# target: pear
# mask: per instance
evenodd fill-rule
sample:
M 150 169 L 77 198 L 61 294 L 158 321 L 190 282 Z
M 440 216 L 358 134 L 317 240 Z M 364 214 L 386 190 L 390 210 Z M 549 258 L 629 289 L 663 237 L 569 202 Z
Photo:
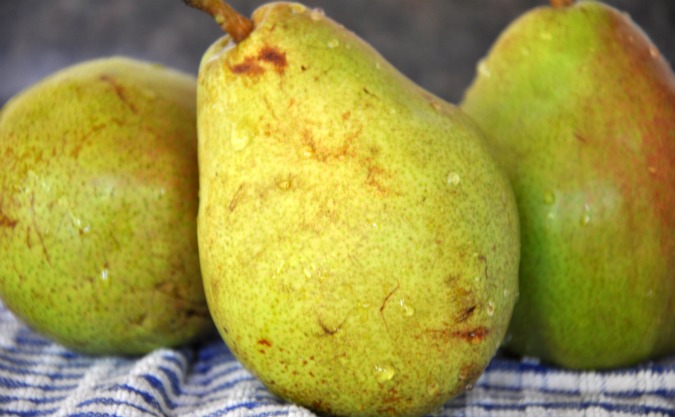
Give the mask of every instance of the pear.
M 516 354 L 537 357 L 560 366 L 587 369 L 626 366 L 675 351 L 675 165 L 675 75 L 646 35 L 624 14 L 600 2 L 553 1 L 553 6 L 534 9 L 510 25 L 478 66 L 478 74 L 465 95 L 461 107 L 486 131 L 495 156 L 507 171 L 515 191 L 521 219 L 522 252 L 520 274 L 520 299 L 515 307 L 508 346 Z
M 319 11 L 296 3 L 269 3 L 257 9 L 249 22 L 220 1 L 188 0 L 189 5 L 209 11 L 230 34 L 216 41 L 202 58 L 198 79 L 198 115 L 200 198 L 198 221 L 199 250 L 207 302 L 219 332 L 235 356 L 275 394 L 321 413 L 360 416 L 396 415 L 421 416 L 473 385 L 494 355 L 506 331 L 517 292 L 519 233 L 517 211 L 510 184 L 489 153 L 482 133 L 464 113 L 407 80 L 366 43 Z
M 35 330 L 76 351 L 91 354 L 139 355 L 162 346 L 175 346 L 194 341 L 213 330 L 201 283 L 196 232 L 198 189 L 196 121 L 196 80 L 191 76 L 153 64 L 117 57 L 80 63 L 48 77 L 11 100 L 0 115 L 0 237 L 0 295 L 6 306 Z

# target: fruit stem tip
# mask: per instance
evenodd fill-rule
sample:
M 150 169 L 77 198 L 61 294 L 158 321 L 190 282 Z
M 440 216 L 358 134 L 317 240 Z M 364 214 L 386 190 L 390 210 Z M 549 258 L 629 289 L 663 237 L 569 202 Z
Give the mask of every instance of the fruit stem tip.
M 254 28 L 253 22 L 240 14 L 227 3 L 221 0 L 184 0 L 184 3 L 189 6 L 203 11 L 211 15 L 222 29 L 231 36 L 236 44 L 247 38 Z
M 575 0 L 550 0 L 550 3 L 553 8 L 559 9 L 568 7 L 572 6 L 575 2 Z

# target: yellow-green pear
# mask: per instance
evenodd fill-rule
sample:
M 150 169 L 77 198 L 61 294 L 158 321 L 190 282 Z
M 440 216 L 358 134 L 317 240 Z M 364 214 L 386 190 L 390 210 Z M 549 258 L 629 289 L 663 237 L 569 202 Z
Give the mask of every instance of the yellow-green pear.
M 524 15 L 507 28 L 478 67 L 478 75 L 467 92 L 462 107 L 487 132 L 495 155 L 508 172 L 517 198 L 522 228 L 521 297 L 514 310 L 509 348 L 518 354 L 538 357 L 555 364 L 575 368 L 609 368 L 629 365 L 675 351 L 675 74 L 647 37 L 626 15 L 602 3 L 553 0 L 553 7 L 540 7 Z
M 250 22 L 219 1 L 187 0 L 189 4 L 211 12 L 230 34 L 215 42 L 202 59 L 198 80 L 198 121 L 200 174 L 199 245 L 205 292 L 216 327 L 236 357 L 277 395 L 322 413 L 350 416 L 422 416 L 471 386 L 494 355 L 504 336 L 517 292 L 519 241 L 517 211 L 509 183 L 490 155 L 480 129 L 457 108 L 428 93 L 403 76 L 362 40 L 318 11 L 296 3 L 271 3 L 256 9 Z
M 142 354 L 158 347 L 182 345 L 204 335 L 213 329 L 201 284 L 196 231 L 198 184 L 196 123 L 196 83 L 193 77 L 156 65 L 118 57 L 90 61 L 64 69 L 16 96 L 4 108 L 0 118 L 0 250 L 0 298 L 19 317 L 36 330 L 77 351 L 92 354 Z

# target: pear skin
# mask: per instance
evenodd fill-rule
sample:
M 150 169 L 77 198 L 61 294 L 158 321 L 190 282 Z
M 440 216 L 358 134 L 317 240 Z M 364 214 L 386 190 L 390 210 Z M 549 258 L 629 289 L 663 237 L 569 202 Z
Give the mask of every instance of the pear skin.
M 478 68 L 478 73 L 461 106 L 486 132 L 495 156 L 506 170 L 514 188 L 520 212 L 522 244 L 520 299 L 516 306 L 511 327 L 509 349 L 519 354 L 537 357 L 565 367 L 589 369 L 627 366 L 675 351 L 675 143 L 675 75 L 646 35 L 624 14 L 599 2 L 580 2 L 575 5 L 536 8 L 507 27 Z
M 202 59 L 198 79 L 198 114 L 200 193 L 198 228 L 201 264 L 208 303 L 219 332 L 237 358 L 275 394 L 321 413 L 358 416 L 422 416 L 472 385 L 493 357 L 504 335 L 518 291 L 519 231 L 517 212 L 510 184 L 490 155 L 480 129 L 458 109 L 423 90 L 399 73 L 365 42 L 320 12 L 295 3 L 270 3 L 254 11 L 252 32 L 236 44 L 228 35 L 214 43 Z
M 195 222 L 198 206 L 198 181 L 196 127 L 196 81 L 193 77 L 156 65 L 123 58 L 93 60 L 64 69 L 18 95 L 5 106 L 0 118 L 0 164 L 4 171 L 0 181 L 0 296 L 5 304 L 28 325 L 71 349 L 90 354 L 142 354 L 159 347 L 182 345 L 208 334 L 213 329 L 201 283 Z

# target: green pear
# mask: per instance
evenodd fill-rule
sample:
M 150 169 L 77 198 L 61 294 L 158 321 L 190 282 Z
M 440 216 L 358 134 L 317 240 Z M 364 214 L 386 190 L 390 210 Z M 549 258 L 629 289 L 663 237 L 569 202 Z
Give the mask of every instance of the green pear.
M 196 81 L 193 77 L 156 65 L 123 58 L 93 60 L 64 69 L 18 95 L 5 106 L 0 117 L 0 238 L 0 297 L 12 311 L 34 329 L 75 350 L 90 354 L 140 354 L 159 347 L 179 345 L 195 340 L 213 329 L 201 283 L 195 220 L 198 207 L 198 180 L 196 124 Z
M 533 9 L 509 26 L 478 66 L 478 73 L 461 106 L 487 133 L 495 156 L 507 171 L 515 191 L 521 219 L 522 252 L 520 272 L 520 299 L 515 308 L 508 347 L 514 352 L 574 368 L 609 368 L 629 365 L 675 351 L 675 151 L 675 75 L 645 34 L 624 14 L 600 2 L 553 2 L 554 6 Z
M 198 226 L 200 256 L 207 301 L 218 330 L 236 357 L 275 394 L 322 413 L 358 416 L 398 415 L 420 417 L 471 386 L 494 355 L 506 331 L 517 293 L 517 274 L 520 247 L 517 211 L 510 184 L 491 156 L 480 129 L 457 108 L 438 99 L 400 74 L 371 47 L 321 12 L 296 3 L 270 3 L 257 9 L 246 26 L 232 16 L 235 12 L 219 1 L 187 0 L 191 5 L 210 11 L 231 35 L 216 41 L 204 55 L 198 76 L 198 116 L 200 191 Z

